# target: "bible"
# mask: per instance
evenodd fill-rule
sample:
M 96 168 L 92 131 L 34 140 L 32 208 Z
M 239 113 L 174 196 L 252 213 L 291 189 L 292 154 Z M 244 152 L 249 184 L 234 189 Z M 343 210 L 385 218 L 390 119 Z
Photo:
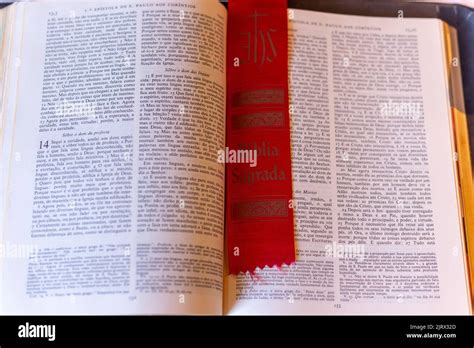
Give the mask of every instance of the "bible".
M 228 11 L 219 1 L 175 0 L 113 1 L 15 3 L 0 10 L 1 56 L 1 215 L 0 314 L 181 314 L 200 315 L 277 314 L 470 314 L 473 217 L 473 186 L 456 31 L 439 19 L 361 17 L 288 8 L 288 85 L 291 127 L 291 153 L 292 207 L 296 261 L 290 265 L 257 268 L 254 273 L 229 274 L 225 232 L 227 199 L 226 180 L 235 180 L 234 189 L 249 190 L 252 180 L 225 171 L 233 149 L 226 150 L 226 107 L 233 97 L 227 94 L 227 47 L 243 43 L 227 41 Z M 260 161 L 279 151 L 269 140 L 248 145 L 255 155 L 245 171 L 257 174 Z M 245 125 L 260 123 L 259 117 L 274 117 L 269 114 L 248 116 Z M 279 173 L 267 173 L 266 180 L 278 180 Z

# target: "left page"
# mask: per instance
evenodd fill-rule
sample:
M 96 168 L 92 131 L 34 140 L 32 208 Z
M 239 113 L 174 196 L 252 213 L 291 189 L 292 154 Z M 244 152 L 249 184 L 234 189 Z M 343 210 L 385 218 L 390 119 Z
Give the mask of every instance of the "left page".
M 216 161 L 217 151 L 225 146 L 225 78 L 226 10 L 218 1 L 158 0 L 139 2 L 33 3 L 15 3 L 19 49 L 12 53 L 16 63 L 9 66 L 18 79 L 14 95 L 15 109 L 4 116 L 13 124 L 10 158 L 2 158 L 2 163 L 10 163 L 6 191 L 6 213 L 2 233 L 1 311 L 8 314 L 222 314 L 224 166 Z

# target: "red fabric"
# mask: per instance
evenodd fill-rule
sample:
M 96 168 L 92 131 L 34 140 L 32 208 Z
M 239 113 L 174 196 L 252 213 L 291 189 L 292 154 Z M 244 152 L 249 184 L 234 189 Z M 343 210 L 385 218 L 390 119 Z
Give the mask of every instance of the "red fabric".
M 288 94 L 288 41 L 287 4 L 286 0 L 230 0 L 228 8 L 227 77 L 227 146 L 229 150 L 246 149 L 259 150 L 256 167 L 252 168 L 248 163 L 226 163 L 226 232 L 229 273 L 234 274 L 248 271 L 253 272 L 256 267 L 272 266 L 293 263 L 295 258 L 293 210 L 289 208 L 289 202 L 292 198 L 292 183 Z

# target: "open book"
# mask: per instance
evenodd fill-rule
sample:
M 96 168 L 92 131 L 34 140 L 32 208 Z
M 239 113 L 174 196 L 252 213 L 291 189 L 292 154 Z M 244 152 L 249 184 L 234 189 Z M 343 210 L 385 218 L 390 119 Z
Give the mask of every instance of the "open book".
M 8 314 L 411 314 L 469 314 L 471 310 L 467 231 L 469 227 L 472 182 L 455 31 L 439 20 L 359 17 L 295 10 L 289 20 L 289 82 L 292 129 L 292 164 L 297 262 L 291 266 L 258 270 L 255 275 L 227 276 L 224 243 L 225 165 L 216 160 L 218 151 L 225 147 L 226 67 L 227 8 L 217 1 L 158 0 L 137 2 L 17 3 L 1 10 L 1 77 L 2 204 L 1 313 Z

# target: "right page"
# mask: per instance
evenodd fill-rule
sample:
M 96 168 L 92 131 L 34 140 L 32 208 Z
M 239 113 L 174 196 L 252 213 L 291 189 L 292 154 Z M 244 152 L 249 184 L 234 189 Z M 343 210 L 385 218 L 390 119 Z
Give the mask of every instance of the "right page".
M 442 22 L 435 19 L 374 18 L 329 14 L 292 9 L 289 26 L 290 103 L 292 107 L 292 167 L 294 184 L 297 262 L 289 267 L 258 270 L 255 275 L 227 276 L 224 305 L 227 314 L 470 314 L 469 291 L 455 167 L 456 158 L 451 121 Z

